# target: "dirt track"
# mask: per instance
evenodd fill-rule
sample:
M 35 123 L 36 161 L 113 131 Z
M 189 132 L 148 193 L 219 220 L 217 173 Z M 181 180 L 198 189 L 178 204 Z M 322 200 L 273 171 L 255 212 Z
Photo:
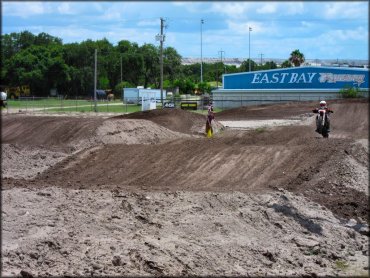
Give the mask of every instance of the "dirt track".
M 98 117 L 88 118 L 17 115 L 2 115 L 3 274 L 14 275 L 23 270 L 34 275 L 91 275 L 220 275 L 366 275 L 368 267 L 368 101 L 358 100 L 337 100 L 329 103 L 335 112 L 332 116 L 332 131 L 327 141 L 314 132 L 314 117 L 310 112 L 316 103 L 294 103 L 238 108 L 215 114 L 218 121 L 234 121 L 280 119 L 299 119 L 303 124 L 292 126 L 261 127 L 250 131 L 222 129 L 210 140 L 203 136 L 205 116 L 179 110 L 157 110 L 108 118 Z

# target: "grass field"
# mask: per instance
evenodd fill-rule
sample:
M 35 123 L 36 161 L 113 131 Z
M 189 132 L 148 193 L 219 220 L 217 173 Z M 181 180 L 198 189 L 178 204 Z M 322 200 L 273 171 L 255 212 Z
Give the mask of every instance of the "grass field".
M 77 112 L 84 113 L 95 112 L 95 102 L 90 100 L 76 99 L 77 100 L 69 99 L 43 98 L 23 98 L 25 99 L 9 100 L 7 102 L 9 107 L 1 109 L 14 109 L 27 112 L 61 113 L 68 113 Z M 122 100 L 115 100 L 113 101 L 97 101 L 96 108 L 98 112 L 121 113 L 131 113 L 141 111 L 141 105 L 123 103 Z M 203 114 L 207 113 L 207 110 L 197 110 L 192 112 L 194 112 Z M 222 109 L 215 109 L 215 112 L 219 112 Z M 161 103 L 156 107 L 161 109 Z
M 18 109 L 24 111 L 35 111 L 48 113 L 49 112 L 55 113 L 56 112 L 83 112 L 95 112 L 95 105 L 94 101 L 86 100 L 75 100 L 48 98 L 42 99 L 32 99 L 10 100 L 8 102 L 8 109 Z M 130 104 L 126 104 L 119 100 L 113 101 L 97 101 L 97 112 L 125 113 L 130 113 L 142 110 L 141 109 L 141 106 Z

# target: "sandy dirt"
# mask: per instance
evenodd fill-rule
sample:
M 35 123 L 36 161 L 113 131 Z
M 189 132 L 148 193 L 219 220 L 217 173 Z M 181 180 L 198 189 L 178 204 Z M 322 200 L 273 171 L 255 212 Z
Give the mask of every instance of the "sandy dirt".
M 215 134 L 213 138 L 205 138 L 205 115 L 174 109 L 156 110 L 116 116 L 49 116 L 2 113 L 2 276 L 9 276 L 135 276 L 139 275 L 206 276 L 330 276 L 368 276 L 368 223 L 369 150 L 368 145 L 368 100 L 334 100 L 329 103 L 333 111 L 330 138 L 324 139 L 314 132 L 313 102 L 291 103 L 242 107 L 216 113 Z

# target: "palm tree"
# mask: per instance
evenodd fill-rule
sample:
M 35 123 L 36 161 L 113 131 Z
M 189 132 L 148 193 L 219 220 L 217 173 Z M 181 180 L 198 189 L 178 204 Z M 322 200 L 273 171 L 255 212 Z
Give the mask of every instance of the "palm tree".
M 290 55 L 289 61 L 296 67 L 299 67 L 305 60 L 304 54 L 303 54 L 297 49 L 293 51 L 292 51 Z

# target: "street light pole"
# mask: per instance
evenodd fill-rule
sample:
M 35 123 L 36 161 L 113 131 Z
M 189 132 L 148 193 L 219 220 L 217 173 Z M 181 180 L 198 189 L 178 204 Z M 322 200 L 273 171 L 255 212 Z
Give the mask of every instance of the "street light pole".
M 97 112 L 97 90 L 96 92 L 97 88 L 97 49 L 95 49 L 95 53 L 94 58 L 95 61 L 94 66 L 94 111 Z
M 249 72 L 251 71 L 251 67 L 250 52 L 250 33 L 252 30 L 251 26 L 250 28 L 249 26 Z
M 221 54 L 221 65 L 223 62 L 223 58 L 222 54 L 226 52 L 222 50 L 220 51 L 219 52 L 220 56 Z
M 120 59 L 120 63 L 121 77 L 121 84 L 122 82 L 122 53 Z
M 204 24 L 204 20 L 202 18 L 201 21 L 201 84 L 203 81 L 203 67 L 202 52 L 202 25 Z

